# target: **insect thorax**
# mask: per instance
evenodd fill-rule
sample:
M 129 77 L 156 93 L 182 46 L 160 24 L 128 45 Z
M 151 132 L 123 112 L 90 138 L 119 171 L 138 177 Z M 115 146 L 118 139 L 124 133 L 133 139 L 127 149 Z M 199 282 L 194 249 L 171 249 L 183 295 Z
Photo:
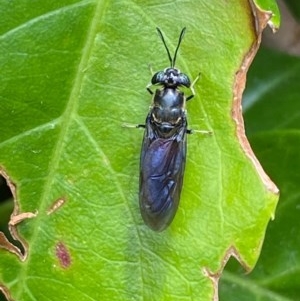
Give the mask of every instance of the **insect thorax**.
M 185 98 L 183 93 L 177 89 L 165 88 L 160 89 L 156 90 L 155 95 L 153 101 L 152 114 L 152 120 L 156 125 L 156 127 L 160 134 L 159 136 L 169 137 L 173 135 L 177 132 L 177 128 L 181 126 L 185 119 Z

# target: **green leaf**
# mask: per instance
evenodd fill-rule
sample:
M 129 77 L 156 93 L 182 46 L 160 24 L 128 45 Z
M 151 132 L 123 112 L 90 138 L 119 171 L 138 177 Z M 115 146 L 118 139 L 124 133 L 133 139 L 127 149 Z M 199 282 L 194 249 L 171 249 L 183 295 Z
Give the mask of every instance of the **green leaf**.
M 38 4 L 23 0 L 20 8 L 10 2 L 1 2 L 2 27 L 0 65 L 1 124 L 0 149 L 0 167 L 10 184 L 15 195 L 16 206 L 11 221 L 11 231 L 24 245 L 24 255 L 20 254 L 14 249 L 0 249 L 0 285 L 8 297 L 15 300 L 182 300 L 187 299 L 210 300 L 217 295 L 216 284 L 226 260 L 232 255 L 237 256 L 248 270 L 253 267 L 258 258 L 266 227 L 277 203 L 276 189 L 270 181 L 261 179 L 259 165 L 250 153 L 246 154 L 246 141 L 241 148 L 242 124 L 237 122 L 245 68 L 256 50 L 252 46 L 260 33 L 255 31 L 251 6 L 237 0 L 229 2 L 209 1 L 132 3 L 92 1 L 44 1 Z M 180 30 L 186 25 L 187 31 L 177 59 L 177 66 L 193 79 L 201 71 L 201 79 L 195 87 L 197 96 L 187 105 L 189 124 L 192 129 L 212 130 L 214 135 L 206 137 L 196 134 L 188 136 L 188 157 L 180 206 L 174 221 L 166 231 L 157 234 L 144 225 L 138 209 L 138 185 L 139 159 L 142 131 L 121 128 L 124 122 L 138 124 L 144 122 L 152 97 L 144 90 L 151 77 L 147 66 L 150 62 L 155 70 L 163 70 L 169 61 L 155 30 L 155 26 L 160 26 L 172 53 L 175 48 Z

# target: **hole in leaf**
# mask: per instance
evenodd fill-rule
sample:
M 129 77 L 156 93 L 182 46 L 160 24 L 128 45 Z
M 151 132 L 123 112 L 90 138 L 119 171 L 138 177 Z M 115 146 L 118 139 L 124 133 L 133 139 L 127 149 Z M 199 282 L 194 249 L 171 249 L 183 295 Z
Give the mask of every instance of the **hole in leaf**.
M 12 204 L 12 200 L 13 196 L 11 191 L 9 187 L 6 182 L 5 178 L 1 175 L 0 176 L 0 203 L 5 203 L 3 202 L 11 201 Z M 12 205 L 13 207 L 13 204 Z
M 7 300 L 3 293 L 0 291 L 0 301 L 7 301 Z
M 19 255 L 24 256 L 25 252 L 24 248 L 21 242 L 13 238 L 10 230 L 9 223 L 12 214 L 14 210 L 14 193 L 12 190 L 12 182 L 9 186 L 8 182 L 8 178 L 0 169 L 0 246 Z
M 3 290 L 6 291 L 8 290 L 4 287 L 0 287 L 0 301 L 9 301 L 9 299 L 8 299 L 3 291 Z

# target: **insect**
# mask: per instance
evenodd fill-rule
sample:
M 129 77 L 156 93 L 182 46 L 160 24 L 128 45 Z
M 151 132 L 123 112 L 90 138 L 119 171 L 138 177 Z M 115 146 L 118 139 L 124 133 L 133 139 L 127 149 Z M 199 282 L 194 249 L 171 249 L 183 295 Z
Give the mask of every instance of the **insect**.
M 137 126 L 145 128 L 140 159 L 140 181 L 139 202 L 141 214 L 144 221 L 153 231 L 161 231 L 168 227 L 172 221 L 178 208 L 182 186 L 185 167 L 187 145 L 186 135 L 192 132 L 187 129 L 187 122 L 185 105 L 187 101 L 194 97 L 195 93 L 193 87 L 199 78 L 199 74 L 192 84 L 188 76 L 175 67 L 178 50 L 185 34 L 186 28 L 182 29 L 173 58 L 172 58 L 161 30 L 157 27 L 157 31 L 164 45 L 170 62 L 170 66 L 161 71 L 155 73 L 152 77 L 151 82 L 146 88 L 153 97 L 153 101 L 149 112 L 146 118 L 145 124 Z M 185 87 L 190 89 L 192 95 L 186 97 L 179 87 Z M 162 86 L 154 92 L 149 88 L 153 85 Z

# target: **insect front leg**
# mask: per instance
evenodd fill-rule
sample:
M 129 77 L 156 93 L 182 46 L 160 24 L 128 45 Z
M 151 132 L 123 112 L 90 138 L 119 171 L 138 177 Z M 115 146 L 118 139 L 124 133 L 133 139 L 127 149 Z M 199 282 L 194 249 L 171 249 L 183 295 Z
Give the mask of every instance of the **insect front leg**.
M 152 83 L 149 83 L 146 87 L 147 91 L 152 95 L 155 93 L 149 88 L 152 86 Z
M 122 127 L 131 128 L 144 128 L 147 126 L 144 124 L 134 124 L 124 123 L 123 122 Z
M 190 87 L 190 89 L 192 93 L 191 95 L 186 98 L 186 102 L 187 101 L 191 99 L 195 96 L 194 85 L 196 84 L 200 77 L 200 72 L 198 75 L 192 83 Z
M 147 91 L 152 95 L 155 93 L 149 88 L 152 86 L 152 82 L 150 82 L 146 87 Z M 150 63 L 148 66 L 151 74 L 153 78 L 154 73 L 152 67 L 152 66 Z
M 146 116 L 145 124 L 134 124 L 124 123 L 123 122 L 122 127 L 133 128 L 141 128 L 145 129 L 146 128 L 148 129 L 150 127 L 151 121 L 150 122 L 151 118 L 151 113 L 152 112 L 148 113 L 147 118 Z

